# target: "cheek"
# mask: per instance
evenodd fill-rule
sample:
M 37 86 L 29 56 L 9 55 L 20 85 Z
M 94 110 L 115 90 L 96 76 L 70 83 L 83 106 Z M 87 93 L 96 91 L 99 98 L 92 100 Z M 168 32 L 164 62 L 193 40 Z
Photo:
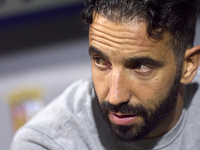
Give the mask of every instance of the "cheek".
M 108 88 L 109 90 L 108 86 L 108 82 L 106 76 L 102 75 L 102 73 L 97 70 L 93 68 L 92 69 L 92 74 L 93 82 L 97 96 L 100 102 L 101 102 L 108 99 L 106 99 L 108 94 Z
M 173 76 L 171 77 L 166 78 L 164 77 L 160 78 L 156 78 L 153 80 L 149 82 L 145 83 L 138 83 L 138 87 L 134 89 L 135 96 L 138 101 L 136 101 L 144 106 L 144 107 L 149 108 L 155 109 L 155 106 L 159 104 L 160 102 L 160 101 L 164 100 L 167 96 L 171 87 L 173 84 L 174 79 Z M 134 97 L 133 98 L 134 100 Z

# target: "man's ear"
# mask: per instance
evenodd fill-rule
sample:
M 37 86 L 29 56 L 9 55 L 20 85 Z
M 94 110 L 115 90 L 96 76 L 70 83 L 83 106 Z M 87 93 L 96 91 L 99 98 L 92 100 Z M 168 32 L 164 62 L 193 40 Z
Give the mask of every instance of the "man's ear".
M 194 47 L 193 48 L 187 49 L 184 57 L 183 64 L 183 68 L 181 82 L 183 84 L 188 84 L 192 81 L 196 74 L 198 70 L 200 63 L 200 45 Z

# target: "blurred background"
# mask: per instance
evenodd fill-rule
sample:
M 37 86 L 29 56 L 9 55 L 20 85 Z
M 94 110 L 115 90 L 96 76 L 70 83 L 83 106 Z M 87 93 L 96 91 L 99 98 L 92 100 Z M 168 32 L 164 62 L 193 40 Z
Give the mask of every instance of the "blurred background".
M 8 150 L 14 133 L 22 125 L 44 106 L 63 92 L 68 85 L 81 78 L 88 78 L 91 76 L 90 69 L 90 59 L 88 55 L 88 32 L 87 27 L 81 20 L 80 13 L 83 7 L 83 0 L 0 0 L 0 150 Z M 200 44 L 200 14 L 198 20 L 197 31 L 195 45 Z

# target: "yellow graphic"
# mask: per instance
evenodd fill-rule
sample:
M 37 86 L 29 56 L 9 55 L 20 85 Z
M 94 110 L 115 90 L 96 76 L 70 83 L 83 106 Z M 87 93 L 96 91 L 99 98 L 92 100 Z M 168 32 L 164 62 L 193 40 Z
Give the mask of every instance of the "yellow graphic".
M 8 98 L 8 102 L 10 106 L 11 115 L 13 124 L 13 127 L 14 131 L 15 131 L 21 127 L 22 126 L 36 114 L 43 106 L 43 96 L 42 91 L 38 88 L 23 88 L 11 93 Z

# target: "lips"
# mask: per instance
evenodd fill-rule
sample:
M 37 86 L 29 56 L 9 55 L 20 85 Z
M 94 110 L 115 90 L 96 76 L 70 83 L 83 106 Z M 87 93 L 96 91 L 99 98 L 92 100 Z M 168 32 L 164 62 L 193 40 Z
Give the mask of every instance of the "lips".
M 117 114 L 110 112 L 109 113 L 109 117 L 111 121 L 112 122 L 117 125 L 123 125 L 127 126 L 133 124 L 135 120 L 137 117 L 137 115 L 127 115 Z

